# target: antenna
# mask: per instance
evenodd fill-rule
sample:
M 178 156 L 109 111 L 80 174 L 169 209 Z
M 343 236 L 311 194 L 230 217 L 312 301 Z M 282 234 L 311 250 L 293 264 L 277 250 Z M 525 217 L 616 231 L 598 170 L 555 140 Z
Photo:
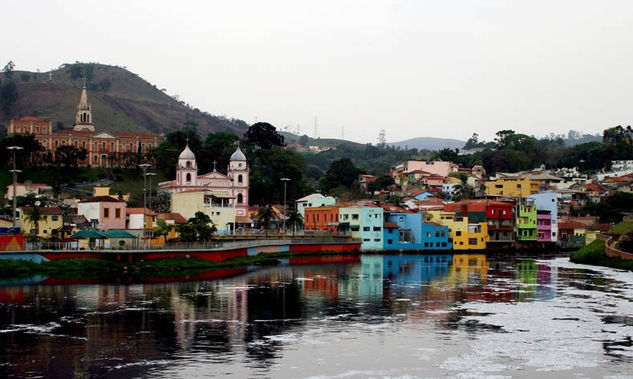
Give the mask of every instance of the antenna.
M 314 118 L 314 138 L 317 139 L 318 137 L 318 118 L 316 115 Z

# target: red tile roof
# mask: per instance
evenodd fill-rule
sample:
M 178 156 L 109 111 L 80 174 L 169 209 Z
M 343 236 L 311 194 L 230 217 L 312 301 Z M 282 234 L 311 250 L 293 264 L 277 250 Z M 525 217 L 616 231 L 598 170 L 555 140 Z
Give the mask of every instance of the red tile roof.
M 399 225 L 396 224 L 391 222 L 386 222 L 382 225 L 386 228 L 399 228 Z
M 183 224 L 187 223 L 187 220 L 179 213 L 157 213 L 157 219 L 169 220 L 173 220 L 176 224 Z
M 31 122 L 48 123 L 48 121 L 36 117 L 30 116 L 25 116 L 27 117 L 23 117 L 16 120 L 18 122 Z
M 59 208 L 55 207 L 39 207 L 41 213 L 45 215 L 62 215 L 63 211 Z M 28 215 L 34 207 L 22 207 L 23 212 Z
M 129 207 L 127 208 L 126 209 L 126 214 L 141 214 L 146 213 L 144 214 L 149 215 L 153 216 L 158 215 L 153 211 L 147 208 L 139 207 Z

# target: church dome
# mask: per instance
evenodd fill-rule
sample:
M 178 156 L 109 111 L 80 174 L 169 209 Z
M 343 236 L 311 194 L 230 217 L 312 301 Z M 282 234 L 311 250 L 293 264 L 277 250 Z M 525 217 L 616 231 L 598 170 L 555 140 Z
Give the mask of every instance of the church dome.
M 231 155 L 230 160 L 233 161 L 246 161 L 246 157 L 242 151 L 241 150 L 239 146 L 238 146 L 236 151 Z
M 180 154 L 179 156 L 179 160 L 195 160 L 195 155 L 189 147 L 188 144 L 187 144 L 185 148 Z

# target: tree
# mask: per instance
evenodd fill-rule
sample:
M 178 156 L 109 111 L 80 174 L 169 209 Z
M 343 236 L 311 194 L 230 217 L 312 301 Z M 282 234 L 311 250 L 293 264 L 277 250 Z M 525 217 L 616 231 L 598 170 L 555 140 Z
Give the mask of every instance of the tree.
M 194 216 L 188 220 L 187 224 L 181 224 L 176 227 L 176 229 L 180 236 L 180 240 L 185 242 L 204 241 L 209 241 L 213 239 L 213 235 L 217 230 L 216 226 L 213 223 L 209 216 L 202 212 L 198 211 Z
M 507 138 L 516 133 L 512 130 L 501 130 L 496 133 L 495 143 L 496 142 L 498 149 L 502 149 L 506 146 L 506 142 Z
M 88 153 L 86 149 L 79 149 L 72 145 L 63 145 L 58 147 L 55 153 L 55 162 L 62 165 L 66 167 L 77 167 L 79 163 L 85 160 Z
M 326 192 L 334 187 L 341 186 L 349 188 L 358 179 L 358 175 L 362 173 L 361 170 L 356 167 L 349 158 L 342 158 L 331 163 L 330 167 L 327 171 L 325 176 L 321 181 L 322 190 Z
M 470 149 L 475 148 L 479 146 L 479 139 L 478 141 L 479 136 L 477 133 L 473 133 L 471 137 L 472 138 L 469 138 L 464 146 L 464 149 Z
M 388 175 L 381 175 L 368 185 L 368 191 L 373 192 L 386 189 L 390 186 L 395 184 L 395 181 L 392 176 Z
M 283 146 L 285 145 L 283 136 L 277 132 L 274 126 L 265 122 L 259 122 L 250 126 L 244 135 L 245 141 L 246 144 L 264 149 L 269 149 L 275 146 Z
M 16 84 L 13 81 L 9 80 L 4 83 L 0 89 L 0 107 L 6 118 L 9 119 L 11 115 L 13 109 L 13 105 L 17 102 L 18 96 L 18 92 Z
M 286 225 L 286 226 L 291 227 L 293 230 L 293 236 L 298 226 L 298 229 L 304 225 L 303 217 L 300 213 L 295 210 L 292 211 L 287 214 Z
M 257 219 L 260 224 L 266 229 L 269 229 L 270 225 L 271 222 L 274 217 L 274 210 L 269 206 L 263 206 L 258 208 Z
M 217 132 L 209 133 L 202 144 L 201 159 L 199 163 L 200 168 L 203 172 L 212 169 L 211 163 L 215 161 L 218 168 L 222 171 L 229 164 L 230 156 L 235 149 L 235 144 L 238 140 L 238 137 L 231 133 L 219 131 Z
M 298 142 L 300 145 L 305 147 L 308 146 L 309 142 L 309 138 L 308 136 L 304 134 L 298 140 Z
M 44 216 L 40 207 L 36 205 L 26 210 L 25 209 L 25 214 L 24 216 L 26 220 L 34 225 L 34 228 L 36 232 L 34 233 L 35 235 L 39 234 L 39 224 L 44 218 Z
M 171 231 L 173 227 L 174 226 L 167 224 L 167 222 L 166 221 L 162 219 L 158 219 L 156 223 L 157 225 L 153 230 L 153 234 L 156 236 L 162 236 L 166 237 Z
M 436 153 L 434 159 L 438 160 L 443 161 L 457 162 L 459 156 L 459 152 L 458 148 L 453 150 L 448 148 L 445 148 Z
M 156 212 L 163 213 L 170 212 L 171 196 L 168 192 L 160 191 L 152 199 L 152 210 Z
M 5 78 L 10 80 L 12 77 L 13 71 L 15 67 L 15 65 L 13 61 L 9 61 L 3 68 L 2 71 L 4 72 L 4 76 Z

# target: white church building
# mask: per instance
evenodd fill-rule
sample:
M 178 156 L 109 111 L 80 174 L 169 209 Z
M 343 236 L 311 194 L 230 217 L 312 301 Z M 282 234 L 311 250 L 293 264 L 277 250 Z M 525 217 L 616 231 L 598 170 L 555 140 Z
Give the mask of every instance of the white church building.
M 186 218 L 193 217 L 196 211 L 202 211 L 208 214 L 214 222 L 221 230 L 227 223 L 240 224 L 252 223 L 248 217 L 249 195 L 249 169 L 246 157 L 239 146 L 231 156 L 226 175 L 219 172 L 214 168 L 212 172 L 199 175 L 195 155 L 187 145 L 179 156 L 178 161 L 175 180 L 159 183 L 158 190 L 167 192 L 172 194 L 172 208 L 177 205 L 172 211 L 180 213 Z M 199 204 L 193 204 L 184 198 L 193 199 L 201 199 Z M 231 214 L 234 214 L 234 220 L 228 220 Z M 228 208 L 234 208 L 234 212 L 227 212 Z M 200 197 L 193 194 L 198 192 Z M 220 214 L 226 214 L 226 218 Z M 180 194 L 184 196 L 173 196 Z

